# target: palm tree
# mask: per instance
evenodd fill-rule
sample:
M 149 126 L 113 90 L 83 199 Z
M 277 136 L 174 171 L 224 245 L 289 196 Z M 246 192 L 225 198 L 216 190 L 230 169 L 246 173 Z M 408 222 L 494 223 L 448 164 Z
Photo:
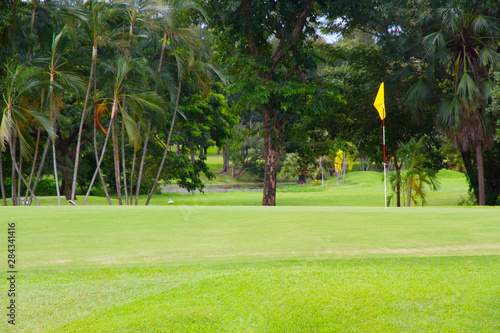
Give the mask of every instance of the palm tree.
M 65 53 L 69 40 L 65 38 L 68 31 L 65 25 L 62 30 L 56 35 L 54 34 L 50 53 L 50 57 L 47 69 L 50 84 L 49 89 L 49 118 L 54 129 L 56 129 L 56 120 L 59 115 L 59 107 L 66 88 L 71 88 L 77 93 L 81 90 L 83 90 L 83 79 L 75 73 L 67 69 L 71 66 L 67 58 L 67 54 Z M 59 206 L 61 204 L 60 193 L 58 181 L 57 161 L 56 152 L 55 140 L 52 140 L 53 162 L 55 181 L 56 179 L 56 188 Z M 60 88 L 59 100 L 56 104 L 55 88 Z
M 186 46 L 191 50 L 195 50 L 201 48 L 201 40 L 195 29 L 183 27 L 184 23 L 181 19 L 182 15 L 189 11 L 195 11 L 205 16 L 205 12 L 202 7 L 193 1 L 171 0 L 162 0 L 163 7 L 157 7 L 153 5 L 147 6 L 151 11 L 156 11 L 162 15 L 164 22 L 162 29 L 162 46 L 157 71 L 159 75 L 162 71 L 165 59 L 165 53 L 169 50 L 173 54 L 177 61 L 178 73 L 182 73 L 182 63 L 181 59 L 176 52 L 176 48 L 180 47 L 181 45 Z M 146 135 L 142 152 L 142 156 L 138 174 L 135 199 L 135 205 L 138 205 L 138 200 L 140 191 L 141 183 L 151 127 L 151 118 L 149 118 L 145 133 Z M 178 98 L 181 96 L 174 91 L 180 91 L 180 79 L 175 90 L 170 90 L 171 102 L 178 104 Z M 160 175 L 163 165 L 161 165 L 158 172 L 156 181 L 151 193 L 153 193 Z M 175 107 L 174 115 L 169 136 L 171 136 L 177 110 Z M 172 84 L 166 85 L 171 89 Z M 157 93 L 158 86 L 154 89 Z M 162 164 L 164 163 L 165 155 Z
M 204 90 L 208 89 L 212 79 L 212 76 L 216 76 L 224 82 L 225 78 L 219 70 L 218 70 L 207 61 L 210 57 L 210 55 L 203 42 L 198 44 L 200 47 L 196 49 L 192 48 L 189 49 L 190 57 L 188 64 L 184 65 L 181 59 L 177 55 L 178 73 L 178 86 L 173 116 L 170 128 L 166 142 L 164 154 L 158 170 L 156 178 L 145 204 L 147 206 L 156 188 L 163 168 L 166 160 L 175 123 L 177 113 L 179 113 L 179 103 L 182 90 L 182 81 L 184 77 L 188 73 L 194 77 L 193 81 L 203 86 Z M 183 69 L 182 65 L 186 66 Z
M 147 36 L 151 39 L 157 38 L 155 31 L 158 27 L 159 21 L 154 18 L 160 14 L 168 22 L 171 18 L 171 7 L 159 5 L 157 1 L 151 0 L 146 1 L 126 0 L 123 3 L 127 4 L 125 17 L 128 21 L 129 27 L 128 35 L 129 39 L 129 45 L 130 49 L 125 50 L 128 59 L 129 61 L 132 53 L 139 53 L 137 48 L 134 48 L 138 39 Z M 132 143 L 134 152 L 130 177 L 130 204 L 128 201 L 128 193 L 126 183 L 125 142 L 124 137 L 125 133 L 124 126 L 124 122 L 122 122 L 122 162 L 125 198 L 126 204 L 132 205 L 133 191 L 133 184 L 137 151 L 139 150 L 141 141 L 140 131 L 141 123 L 145 115 L 148 120 L 148 127 L 150 131 L 151 125 L 152 115 L 144 114 L 134 113 L 133 118 L 137 120 L 137 134 Z M 137 30 L 138 24 L 140 29 L 137 35 L 133 32 Z M 149 138 L 149 130 L 148 132 L 145 146 L 147 147 L 147 142 Z M 157 73 L 161 72 L 161 62 Z M 158 92 L 157 85 L 154 93 Z M 122 106 L 125 107 L 125 99 Z
M 136 93 L 126 90 L 127 85 L 142 87 L 141 81 L 144 77 L 155 75 L 150 70 L 145 59 L 136 59 L 129 61 L 122 55 L 117 57 L 114 66 L 108 70 L 113 74 L 113 89 L 110 104 L 112 105 L 110 121 L 101 155 L 84 201 L 86 203 L 104 156 L 111 131 L 114 134 L 113 143 L 115 174 L 117 185 L 117 192 L 121 193 L 120 171 L 117 140 L 116 133 L 117 116 L 121 113 L 122 119 L 125 123 L 125 127 L 129 136 L 130 141 L 134 141 L 137 131 L 136 124 L 127 112 L 123 108 L 122 100 L 126 98 L 130 107 L 132 110 L 145 108 L 161 112 L 163 108 L 163 102 L 161 98 L 153 92 L 148 92 Z
M 119 45 L 117 38 L 121 32 L 119 29 L 112 29 L 110 23 L 121 13 L 122 7 L 114 5 L 112 6 L 105 2 L 94 0 L 89 0 L 85 5 L 86 13 L 84 22 L 88 36 L 92 45 L 92 55 L 88 86 L 80 122 L 76 149 L 74 170 L 72 188 L 71 199 L 75 199 L 80 153 L 81 140 L 86 113 L 90 98 L 90 94 L 96 66 L 99 46 L 112 44 Z
M 42 82 L 37 78 L 42 74 L 40 68 L 36 67 L 27 67 L 23 64 L 14 65 L 10 63 L 5 66 L 5 75 L 2 89 L 3 97 L 2 101 L 3 107 L 3 111 L 2 120 L 0 126 L 0 149 L 5 149 L 5 142 L 9 143 L 12 162 L 13 175 L 12 176 L 12 205 L 19 205 L 17 198 L 19 194 L 16 187 L 15 177 L 16 173 L 38 203 L 39 203 L 31 188 L 23 176 L 21 170 L 17 164 L 16 153 L 17 139 L 19 139 L 20 147 L 20 152 L 27 157 L 31 152 L 32 139 L 27 132 L 28 124 L 29 120 L 34 118 L 46 129 L 50 136 L 54 137 L 54 131 L 48 119 L 41 114 L 33 110 L 31 104 L 28 100 L 29 94 L 33 94 L 38 85 Z
M 423 137 L 417 141 L 413 138 L 407 143 L 400 143 L 395 156 L 401 165 L 401 169 L 391 173 L 388 178 L 393 194 L 388 197 L 388 206 L 393 196 L 397 194 L 399 208 L 400 204 L 400 192 L 402 192 L 404 200 L 407 206 L 410 206 L 412 201 L 416 206 L 418 197 L 422 200 L 422 205 L 426 204 L 425 197 L 426 194 L 424 189 L 427 184 L 434 191 L 439 185 L 437 178 L 437 171 L 428 167 L 427 157 L 424 150 L 424 139 Z
M 470 8 L 447 7 L 434 11 L 436 25 L 440 28 L 423 39 L 423 45 L 425 52 L 424 60 L 426 72 L 426 76 L 417 82 L 409 91 L 407 97 L 408 104 L 418 104 L 431 97 L 432 90 L 440 87 L 442 95 L 441 103 L 436 116 L 436 120 L 461 153 L 471 150 L 475 152 L 478 183 L 478 199 L 479 205 L 485 205 L 485 193 L 482 151 L 491 143 L 493 136 L 492 120 L 485 110 L 490 97 L 490 89 L 492 85 L 492 74 L 488 69 L 500 59 L 499 55 L 496 51 L 499 32 L 499 26 L 495 19 L 481 15 Z M 442 81 L 435 82 L 436 78 Z

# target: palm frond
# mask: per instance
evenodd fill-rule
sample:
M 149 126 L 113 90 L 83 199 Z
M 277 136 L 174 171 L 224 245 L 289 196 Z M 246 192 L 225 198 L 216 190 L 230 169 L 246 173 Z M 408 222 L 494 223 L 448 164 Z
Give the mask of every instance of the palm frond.
M 57 136 L 55 129 L 52 123 L 45 114 L 39 113 L 41 112 L 31 111 L 30 114 L 34 118 L 36 119 L 38 123 L 42 126 L 51 138 L 51 139 L 55 139 Z
M 5 150 L 6 148 L 6 143 L 10 143 L 10 139 L 11 139 L 14 127 L 14 122 L 12 118 L 7 116 L 5 112 L 2 116 L 2 119 L 0 125 L 0 149 Z
M 462 13 L 459 9 L 447 7 L 448 8 L 441 8 L 437 10 L 438 14 L 441 18 L 446 29 L 452 33 L 456 33 L 459 29 L 459 25 L 458 21 L 460 16 L 461 18 Z
M 484 34 L 489 36 L 496 35 L 495 24 L 493 23 L 491 18 L 480 15 L 476 15 L 473 19 L 471 23 L 471 28 L 474 33 L 479 35 Z
M 481 94 L 479 89 L 472 77 L 467 73 L 463 73 L 461 77 L 458 85 L 456 89 L 456 93 L 460 100 L 468 104 L 474 104 L 478 102 L 478 98 Z
M 416 110 L 422 105 L 429 101 L 432 97 L 432 86 L 430 82 L 425 78 L 421 78 L 412 86 L 408 92 L 405 97 L 405 103 L 410 110 Z
M 136 149 L 135 144 L 138 133 L 138 129 L 137 124 L 130 115 L 126 112 L 124 108 L 121 108 L 122 120 L 123 122 L 124 120 L 125 128 L 128 135 L 129 141 L 129 142 L 134 145 L 134 149 Z
M 447 98 L 443 99 L 436 115 L 436 119 L 438 123 L 442 124 L 447 127 L 452 129 L 456 129 L 458 128 L 462 118 L 461 115 L 462 105 L 459 100 L 457 96 L 453 96 L 452 98 Z
M 22 154 L 25 158 L 29 159 L 32 154 L 34 150 L 35 141 L 34 140 L 31 135 L 27 132 L 26 127 L 22 126 L 17 126 L 17 131 L 19 139 L 20 145 L 20 149 Z
M 496 64 L 500 62 L 500 56 L 497 52 L 492 49 L 488 47 L 484 47 L 480 50 L 479 55 L 481 62 L 485 67 L 491 64 Z
M 445 35 L 444 31 L 440 30 L 430 34 L 423 39 L 423 46 L 425 53 L 426 56 L 431 58 L 437 53 L 436 50 L 443 50 L 445 46 Z

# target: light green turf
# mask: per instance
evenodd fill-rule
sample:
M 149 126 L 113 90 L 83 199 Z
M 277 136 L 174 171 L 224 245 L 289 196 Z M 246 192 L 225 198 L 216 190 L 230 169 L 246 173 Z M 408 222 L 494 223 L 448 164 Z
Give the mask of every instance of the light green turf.
M 347 174 L 346 183 L 341 182 L 338 187 L 336 179 L 326 179 L 324 189 L 320 183 L 315 184 L 311 183 L 303 185 L 280 185 L 277 191 L 277 205 L 282 206 L 365 206 L 380 207 L 384 205 L 383 173 L 369 171 L 365 172 L 352 172 Z M 236 192 L 183 194 L 179 193 L 170 193 L 152 196 L 150 205 L 166 205 L 170 199 L 174 201 L 173 205 L 232 206 L 260 206 L 262 202 L 262 191 L 248 192 Z M 464 174 L 448 170 L 443 170 L 438 173 L 441 184 L 439 191 L 427 191 L 427 206 L 455 206 L 461 201 L 468 197 L 468 187 L 466 183 Z M 87 205 L 107 205 L 106 198 L 91 197 Z M 58 201 L 53 197 L 41 197 L 40 202 L 44 205 L 55 205 Z M 139 204 L 144 204 L 147 196 L 141 196 Z M 79 195 L 76 203 L 80 205 L 83 198 Z M 117 205 L 117 200 L 113 197 L 113 202 Z M 391 204 L 395 207 L 395 198 Z M 63 205 L 69 205 L 64 199 Z
M 6 222 L 16 221 L 18 252 L 18 329 L 23 332 L 333 332 L 341 331 L 400 332 L 428 331 L 453 332 L 498 332 L 500 328 L 500 210 L 493 208 L 430 208 L 390 209 L 363 207 L 200 207 L 192 206 L 120 207 L 94 206 L 90 207 L 9 207 L 0 209 L 3 228 L 6 234 Z M 6 304 L 6 293 L 1 291 L 0 304 Z M 6 248 L 6 237 L 1 237 L 0 248 Z M 0 328 L 5 327 L 5 317 Z

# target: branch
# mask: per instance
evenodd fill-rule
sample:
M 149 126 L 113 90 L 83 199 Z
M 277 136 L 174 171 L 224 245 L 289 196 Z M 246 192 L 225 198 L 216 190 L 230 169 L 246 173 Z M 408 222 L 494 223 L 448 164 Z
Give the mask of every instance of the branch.
M 256 56 L 260 56 L 260 53 L 255 39 L 249 28 L 247 35 L 247 38 L 249 42 L 249 48 L 252 55 Z M 243 6 L 244 5 L 243 15 L 245 15 L 246 19 L 247 25 L 249 25 L 249 19 L 250 15 L 247 14 L 251 11 L 251 0 L 244 0 Z
M 280 43 L 277 50 L 272 56 L 273 62 L 271 66 L 271 70 L 277 67 L 285 55 L 285 51 L 286 47 L 294 45 L 296 40 L 298 40 L 302 33 L 303 33 L 303 29 L 307 21 L 307 19 L 313 11 L 313 6 L 316 0 L 307 0 L 304 8 L 299 14 L 292 31 L 291 38 L 287 40 L 280 39 Z

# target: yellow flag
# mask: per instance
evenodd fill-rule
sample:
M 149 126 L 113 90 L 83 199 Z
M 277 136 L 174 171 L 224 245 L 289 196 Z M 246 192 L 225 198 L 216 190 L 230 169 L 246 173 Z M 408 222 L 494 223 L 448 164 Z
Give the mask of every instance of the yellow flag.
M 335 171 L 338 172 L 342 170 L 343 152 L 342 150 L 338 150 L 337 155 L 336 153 L 334 168 L 335 166 Z
M 380 87 L 375 100 L 374 105 L 374 106 L 377 110 L 382 120 L 384 119 L 386 115 L 385 110 L 384 91 L 384 83 L 381 83 Z

